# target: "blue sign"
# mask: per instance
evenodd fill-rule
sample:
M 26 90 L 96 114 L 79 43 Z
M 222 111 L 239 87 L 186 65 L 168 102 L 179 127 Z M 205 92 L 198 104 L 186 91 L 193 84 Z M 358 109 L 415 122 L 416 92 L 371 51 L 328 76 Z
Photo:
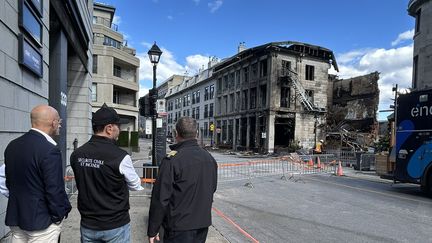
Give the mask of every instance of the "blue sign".
M 21 7 L 19 23 L 22 28 L 34 39 L 39 46 L 42 46 L 42 24 L 40 19 L 38 18 L 34 12 L 28 5 L 21 2 Z
M 41 53 L 35 48 L 21 35 L 20 36 L 19 43 L 20 41 L 19 50 L 19 62 L 35 74 L 40 77 L 44 76 L 43 75 L 43 57 Z

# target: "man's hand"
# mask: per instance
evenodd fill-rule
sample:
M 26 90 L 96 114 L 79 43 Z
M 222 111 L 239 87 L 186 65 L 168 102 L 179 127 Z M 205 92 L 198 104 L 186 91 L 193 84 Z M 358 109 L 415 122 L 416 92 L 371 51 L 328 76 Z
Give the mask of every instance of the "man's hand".
M 154 243 L 156 241 L 154 240 L 159 241 L 160 241 L 159 234 L 159 232 L 157 235 L 153 237 L 149 237 L 149 241 L 150 243 Z

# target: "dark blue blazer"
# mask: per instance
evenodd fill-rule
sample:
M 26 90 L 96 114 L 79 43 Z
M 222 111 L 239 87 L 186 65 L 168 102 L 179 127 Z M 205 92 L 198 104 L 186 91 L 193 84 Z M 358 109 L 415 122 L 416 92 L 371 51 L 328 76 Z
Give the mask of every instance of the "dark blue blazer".
M 61 153 L 59 149 L 48 141 L 43 135 L 36 131 L 32 130 L 18 138 L 10 142 L 4 153 L 6 167 L 6 184 L 9 191 L 9 198 L 7 207 L 5 223 L 9 226 L 17 226 L 24 230 L 32 231 L 45 229 L 51 224 L 62 220 L 71 211 L 71 206 L 67 197 L 65 190 L 62 165 Z

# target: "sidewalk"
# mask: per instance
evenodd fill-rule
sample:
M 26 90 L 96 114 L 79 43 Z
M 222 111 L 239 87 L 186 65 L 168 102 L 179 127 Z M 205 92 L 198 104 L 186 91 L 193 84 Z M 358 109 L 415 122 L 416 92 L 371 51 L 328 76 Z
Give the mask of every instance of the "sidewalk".
M 131 193 L 130 202 L 131 230 L 131 242 L 148 242 L 146 235 L 147 231 L 148 209 L 149 211 L 150 198 L 141 196 L 135 192 Z M 69 214 L 68 219 L 64 220 L 63 229 L 61 237 L 61 242 L 68 243 L 75 243 L 80 242 L 80 216 L 76 206 L 77 196 L 73 196 L 69 199 L 72 205 L 72 210 Z M 209 229 L 207 240 L 206 243 L 221 243 L 228 242 L 212 225 Z
M 136 192 L 130 192 L 130 211 L 129 211 L 131 218 L 131 242 L 148 242 L 147 233 L 147 228 L 148 214 L 150 202 L 150 197 L 141 195 L 144 193 Z M 61 238 L 61 242 L 75 243 L 80 241 L 80 215 L 77 209 L 77 196 L 75 195 L 70 198 L 70 202 L 72 206 L 72 210 L 66 220 L 64 221 L 62 234 Z M 133 153 L 131 157 L 134 162 L 150 162 L 148 157 L 149 153 L 149 146 L 150 140 L 140 139 L 140 152 Z M 220 243 L 229 242 L 212 226 L 210 226 L 206 243 Z M 219 216 L 213 215 L 214 218 Z

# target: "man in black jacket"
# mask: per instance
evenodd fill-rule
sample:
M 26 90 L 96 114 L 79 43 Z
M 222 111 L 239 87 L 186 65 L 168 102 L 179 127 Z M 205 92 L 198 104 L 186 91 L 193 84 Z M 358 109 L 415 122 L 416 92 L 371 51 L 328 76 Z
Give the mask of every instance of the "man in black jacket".
M 104 104 L 100 109 L 93 114 L 92 121 L 93 129 L 95 133 L 87 143 L 77 149 L 71 154 L 70 161 L 75 177 L 78 190 L 78 209 L 81 215 L 81 242 L 130 242 L 129 190 L 142 190 L 139 178 L 134 169 L 131 158 L 126 151 L 121 149 L 115 144 L 120 132 L 120 124 L 128 123 L 128 119 L 121 119 L 114 109 Z
M 52 137 L 59 135 L 59 129 L 61 125 L 61 120 L 58 113 L 53 107 L 46 105 L 38 105 L 31 111 L 30 116 L 32 128 L 22 136 L 10 142 L 4 152 L 5 164 L 6 184 L 7 188 L 2 188 L 9 191 L 9 197 L 6 214 L 6 225 L 11 227 L 12 235 L 12 242 L 57 242 L 62 228 L 62 221 L 71 210 L 71 206 L 66 195 L 63 176 L 63 170 L 61 153 Z
M 169 243 L 180 242 L 184 243 L 193 242 L 205 242 L 207 236 L 208 228 L 211 224 L 211 210 L 213 199 L 213 195 L 216 190 L 217 184 L 217 164 L 213 157 L 205 150 L 199 147 L 196 139 L 197 135 L 197 123 L 192 117 L 181 117 L 176 124 L 176 144 L 170 146 L 172 151 L 161 161 L 160 172 L 153 189 L 149 213 L 148 230 L 147 234 L 151 243 L 159 239 L 159 230 L 161 226 L 164 228 L 164 243 Z

